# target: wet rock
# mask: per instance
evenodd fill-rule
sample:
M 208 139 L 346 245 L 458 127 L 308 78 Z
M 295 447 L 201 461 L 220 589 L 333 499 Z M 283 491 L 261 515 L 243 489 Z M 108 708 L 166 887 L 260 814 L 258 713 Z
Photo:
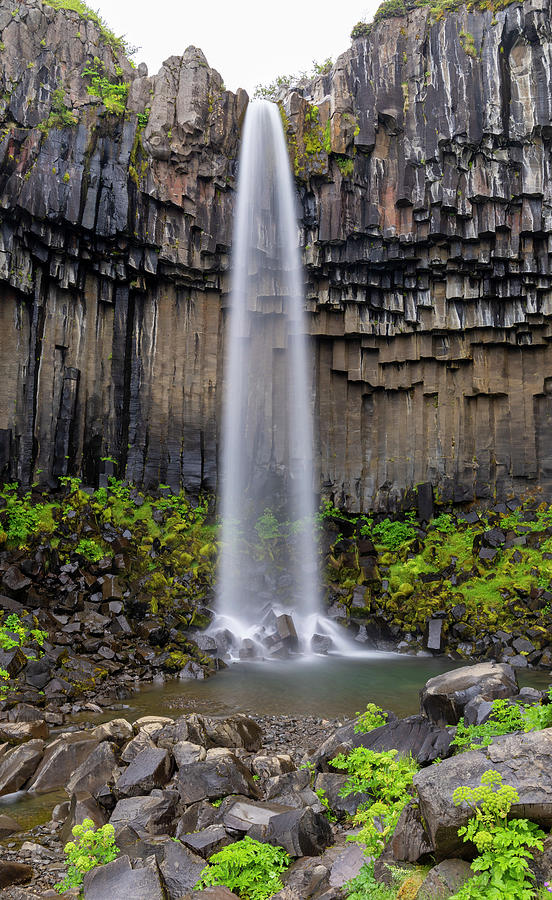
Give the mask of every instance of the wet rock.
M 260 796 L 259 791 L 250 773 L 242 763 L 228 750 L 221 748 L 216 748 L 207 751 L 205 760 L 188 765 L 181 766 L 178 773 L 178 790 L 183 803 L 190 804 L 205 799 L 217 799 L 232 794 L 242 794 L 254 797 Z
M 38 690 L 42 690 L 51 679 L 51 675 L 52 667 L 50 663 L 46 658 L 28 661 L 24 671 L 24 677 L 27 684 L 34 687 Z
M 42 759 L 45 743 L 41 740 L 32 740 L 27 743 L 14 748 L 6 753 L 0 760 L 0 796 L 17 791 L 22 788 L 25 784 L 35 773 Z
M 313 634 L 311 640 L 311 648 L 314 653 L 321 654 L 327 654 L 332 648 L 333 643 L 331 638 L 327 635 Z
M 168 834 L 175 818 L 178 799 L 178 794 L 174 791 L 153 790 L 149 796 L 126 798 L 118 801 L 110 818 L 110 823 L 115 827 L 116 831 L 129 823 L 138 834 L 145 832 L 153 835 Z
M 161 789 L 167 784 L 171 776 L 173 766 L 171 756 L 167 750 L 160 748 L 146 748 L 139 753 L 115 782 L 114 789 L 115 796 L 119 799 L 140 796 L 150 792 L 154 789 Z
M 6 888 L 12 885 L 23 884 L 29 882 L 33 876 L 33 869 L 28 865 L 10 861 L 0 861 L 0 889 Z
M 552 824 L 552 728 L 540 731 L 523 734 L 506 735 L 495 739 L 491 745 L 483 750 L 468 751 L 446 760 L 438 765 L 423 769 L 414 776 L 414 784 L 419 800 L 420 811 L 435 849 L 437 859 L 442 859 L 455 855 L 462 857 L 469 851 L 457 834 L 458 828 L 466 823 L 469 815 L 467 804 L 455 808 L 451 796 L 458 785 L 466 785 L 474 788 L 479 785 L 481 776 L 487 769 L 497 770 L 502 776 L 504 784 L 512 785 L 519 794 L 519 801 L 512 805 L 512 814 L 527 817 L 548 829 Z
M 517 694 L 519 690 L 515 673 L 509 665 L 490 662 L 460 668 L 443 674 L 429 680 L 421 692 L 421 712 L 437 725 L 455 725 L 463 714 L 464 706 L 477 695 L 486 700 L 511 697 Z
M 292 807 L 302 807 L 309 806 L 317 812 L 323 812 L 323 806 L 310 785 L 310 774 L 306 769 L 302 769 L 269 778 L 265 781 L 264 792 L 266 800 L 275 800 L 279 803 Z
M 142 868 L 132 869 L 129 856 L 122 856 L 104 865 L 96 867 L 86 874 L 83 884 L 84 900 L 113 900 L 117 897 L 135 900 L 165 900 L 165 894 L 155 860 L 146 863 Z
M 275 625 L 279 637 L 282 642 L 291 649 L 296 649 L 298 645 L 298 638 L 294 622 L 291 616 L 287 614 L 282 614 L 276 617 Z
M 460 889 L 474 874 L 468 862 L 458 859 L 449 859 L 443 861 L 431 869 L 418 891 L 417 900 L 446 900 L 457 893 Z

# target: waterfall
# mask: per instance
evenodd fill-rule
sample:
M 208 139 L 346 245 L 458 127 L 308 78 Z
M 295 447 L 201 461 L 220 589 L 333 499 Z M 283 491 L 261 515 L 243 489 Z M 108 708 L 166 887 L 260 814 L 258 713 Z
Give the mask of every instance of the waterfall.
M 319 584 L 315 525 L 312 406 L 313 367 L 306 330 L 303 281 L 293 179 L 279 109 L 268 101 L 254 101 L 248 106 L 239 160 L 237 206 L 234 226 L 230 304 L 226 323 L 222 437 L 222 489 L 221 493 L 222 541 L 218 579 L 218 614 L 230 631 L 241 638 L 263 636 L 262 624 L 281 613 L 292 613 L 301 639 L 309 645 L 319 613 Z

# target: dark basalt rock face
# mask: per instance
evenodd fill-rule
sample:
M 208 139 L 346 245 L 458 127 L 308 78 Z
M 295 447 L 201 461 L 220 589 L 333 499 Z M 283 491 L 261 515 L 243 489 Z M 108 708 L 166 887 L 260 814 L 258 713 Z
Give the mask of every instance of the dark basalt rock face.
M 462 501 L 519 492 L 536 483 L 552 495 L 552 375 L 549 241 L 552 230 L 549 160 L 552 132 L 550 0 L 528 0 L 493 14 L 461 10 L 433 24 L 427 8 L 381 22 L 340 57 L 330 74 L 284 96 L 282 113 L 296 174 L 301 212 L 310 330 L 313 335 L 319 467 L 322 489 L 349 508 L 396 508 L 419 483 L 442 500 Z M 7 0 L 0 14 L 0 118 L 0 350 L 0 474 L 48 484 L 71 470 L 94 483 L 107 455 L 118 460 L 117 473 L 148 487 L 163 482 L 192 491 L 215 488 L 224 306 L 227 292 L 236 160 L 247 95 L 230 93 L 196 48 L 168 60 L 153 78 L 104 44 L 97 26 L 33 0 Z M 127 117 L 108 115 L 81 72 L 95 55 L 113 78 L 118 64 L 130 85 Z M 78 123 L 64 128 L 46 127 L 58 89 Z M 137 116 L 150 108 L 149 120 L 142 129 Z

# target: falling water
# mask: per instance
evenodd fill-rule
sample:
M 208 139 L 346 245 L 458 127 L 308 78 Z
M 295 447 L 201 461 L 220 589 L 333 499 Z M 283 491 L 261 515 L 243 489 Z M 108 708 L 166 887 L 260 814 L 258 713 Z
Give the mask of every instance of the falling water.
M 313 441 L 311 387 L 313 372 L 305 326 L 303 282 L 293 184 L 278 106 L 265 101 L 255 101 L 248 107 L 239 162 L 237 209 L 234 228 L 230 308 L 226 342 L 225 386 L 222 439 L 222 548 L 219 572 L 218 611 L 234 635 L 252 635 L 270 609 L 292 611 L 305 639 L 314 633 L 319 605 L 319 585 L 314 522 Z M 263 552 L 259 531 L 274 524 L 273 513 L 279 521 L 294 521 L 293 538 L 279 550 L 277 561 L 272 560 L 268 545 Z

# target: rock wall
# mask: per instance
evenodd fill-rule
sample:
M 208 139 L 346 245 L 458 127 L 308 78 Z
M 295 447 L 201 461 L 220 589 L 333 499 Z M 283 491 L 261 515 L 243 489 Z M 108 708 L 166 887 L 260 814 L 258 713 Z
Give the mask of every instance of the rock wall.
M 321 489 L 351 509 L 395 508 L 414 486 L 430 481 L 439 500 L 502 497 L 537 487 L 552 496 L 552 304 L 549 247 L 552 233 L 552 30 L 549 0 L 527 0 L 497 13 L 460 11 L 432 24 L 427 8 L 381 22 L 340 57 L 330 74 L 286 94 L 280 105 L 298 185 L 307 285 L 307 305 L 316 363 L 313 372 Z M 5 477 L 48 483 L 71 471 L 93 483 L 107 455 L 118 460 L 120 473 L 149 487 L 161 482 L 195 491 L 215 488 L 223 326 L 239 132 L 248 100 L 243 90 L 233 95 L 195 47 L 167 61 L 153 78 L 106 43 L 97 25 L 34 0 L 7 1 L 0 12 L 0 161 L 0 469 Z M 96 56 L 108 77 L 130 83 L 126 116 L 112 115 L 88 91 L 83 69 Z M 75 124 L 56 128 L 60 89 Z

